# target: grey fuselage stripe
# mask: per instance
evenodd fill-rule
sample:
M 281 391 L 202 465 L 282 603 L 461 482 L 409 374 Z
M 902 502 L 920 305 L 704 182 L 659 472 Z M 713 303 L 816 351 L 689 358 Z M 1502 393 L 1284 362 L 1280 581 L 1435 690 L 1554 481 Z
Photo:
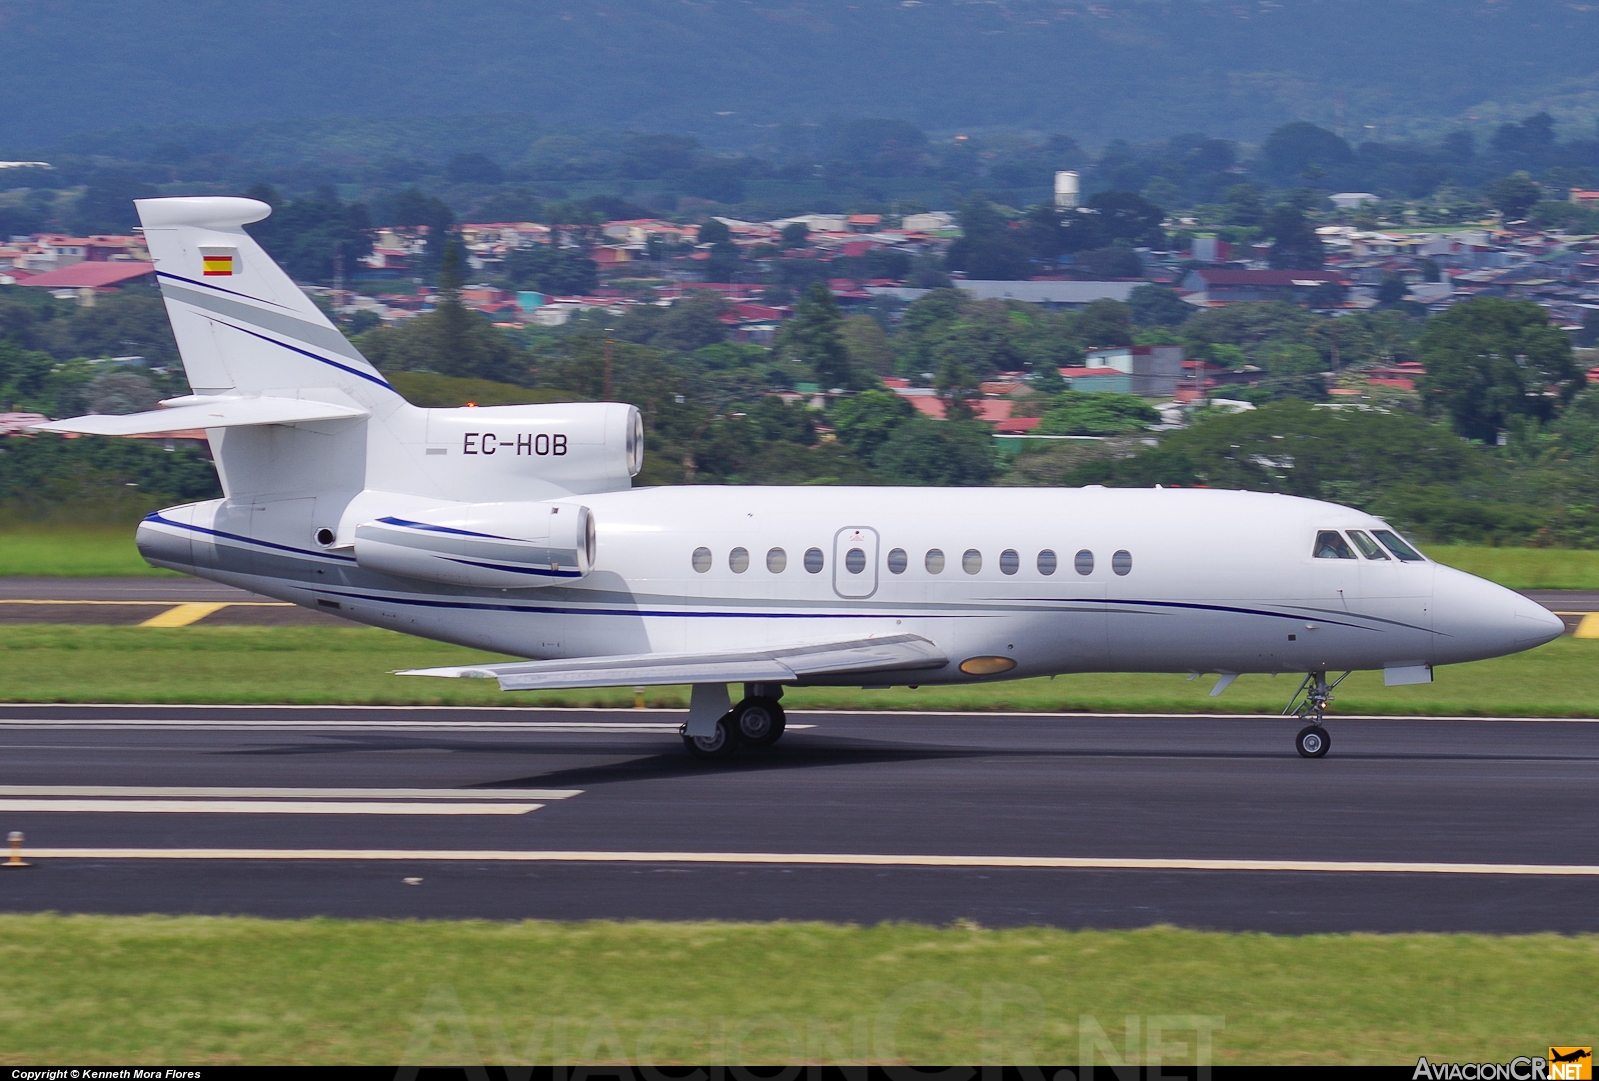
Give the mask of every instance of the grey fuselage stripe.
M 163 296 L 312 345 L 351 360 L 368 363 L 339 331 L 294 316 L 267 310 L 163 280 L 161 286 Z

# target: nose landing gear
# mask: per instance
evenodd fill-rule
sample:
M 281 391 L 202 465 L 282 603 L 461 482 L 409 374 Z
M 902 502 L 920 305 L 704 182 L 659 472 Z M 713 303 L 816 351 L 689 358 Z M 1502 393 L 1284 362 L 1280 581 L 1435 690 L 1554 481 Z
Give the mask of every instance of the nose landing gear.
M 1352 673 L 1347 672 L 1329 685 L 1324 670 L 1309 672 L 1283 713 L 1311 722 L 1298 733 L 1295 740 L 1296 749 L 1302 757 L 1313 758 L 1324 757 L 1330 748 L 1330 737 L 1323 725 L 1324 714 L 1327 706 L 1333 699 L 1332 690 Z

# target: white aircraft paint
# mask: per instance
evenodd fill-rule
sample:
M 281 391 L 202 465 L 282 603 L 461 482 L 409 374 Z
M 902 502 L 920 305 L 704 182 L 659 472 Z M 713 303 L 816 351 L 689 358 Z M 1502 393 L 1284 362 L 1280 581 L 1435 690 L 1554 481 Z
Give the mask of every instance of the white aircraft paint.
M 424 410 L 407 404 L 241 228 L 271 211 L 249 199 L 199 197 L 139 201 L 139 210 L 193 394 L 132 418 L 89 417 L 38 426 L 42 431 L 153 432 L 206 424 L 226 497 L 154 513 L 138 528 L 138 546 L 149 562 L 373 625 L 530 659 L 524 663 L 424 670 L 415 674 L 496 677 L 505 688 L 695 684 L 688 734 L 710 738 L 728 707 L 725 684 L 739 682 L 774 707 L 783 685 L 884 685 L 964 683 L 1083 671 L 1215 672 L 1302 673 L 1381 668 L 1393 684 L 1430 681 L 1432 666 L 1501 656 L 1544 643 L 1563 633 L 1560 619 L 1512 590 L 1369 541 L 1386 523 L 1335 503 L 1237 491 L 990 488 L 683 487 L 632 489 L 644 442 L 638 410 L 618 403 Z M 1322 532 L 1337 531 L 1346 558 L 1315 558 Z

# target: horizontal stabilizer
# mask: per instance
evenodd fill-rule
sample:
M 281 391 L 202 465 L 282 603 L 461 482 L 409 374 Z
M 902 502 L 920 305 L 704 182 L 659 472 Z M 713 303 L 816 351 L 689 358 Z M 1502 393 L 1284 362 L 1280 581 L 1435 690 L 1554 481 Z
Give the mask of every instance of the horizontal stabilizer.
M 31 431 L 117 436 L 143 435 L 197 429 L 274 424 L 290 424 L 362 417 L 368 415 L 363 409 L 317 401 L 276 397 L 219 396 L 190 396 L 170 400 L 159 409 L 128 415 L 91 415 L 33 425 Z
M 748 682 L 804 682 L 812 678 L 875 674 L 941 668 L 948 664 L 947 658 L 929 641 L 913 634 L 825 643 L 734 653 L 704 654 L 646 654 L 561 660 L 514 662 L 476 666 L 401 671 L 399 675 L 496 678 L 502 690 L 521 690 Z

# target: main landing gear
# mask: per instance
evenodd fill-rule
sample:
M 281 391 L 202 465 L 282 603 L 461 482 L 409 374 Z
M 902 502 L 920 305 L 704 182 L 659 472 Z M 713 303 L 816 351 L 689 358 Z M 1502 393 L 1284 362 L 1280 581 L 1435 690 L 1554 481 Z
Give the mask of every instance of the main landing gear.
M 691 755 L 704 758 L 721 758 L 741 747 L 765 748 L 775 744 L 785 731 L 787 720 L 778 700 L 782 694 L 782 686 L 775 684 L 745 684 L 746 696 L 717 720 L 713 734 L 706 736 L 687 735 L 686 724 L 681 732 L 685 747 Z
M 1333 699 L 1332 690 L 1348 676 L 1347 672 L 1329 685 L 1324 670 L 1309 672 L 1282 715 L 1291 715 L 1311 722 L 1296 735 L 1295 745 L 1300 756 L 1308 758 L 1320 758 L 1325 756 L 1330 748 L 1330 737 L 1323 725 L 1324 714 L 1327 706 Z

